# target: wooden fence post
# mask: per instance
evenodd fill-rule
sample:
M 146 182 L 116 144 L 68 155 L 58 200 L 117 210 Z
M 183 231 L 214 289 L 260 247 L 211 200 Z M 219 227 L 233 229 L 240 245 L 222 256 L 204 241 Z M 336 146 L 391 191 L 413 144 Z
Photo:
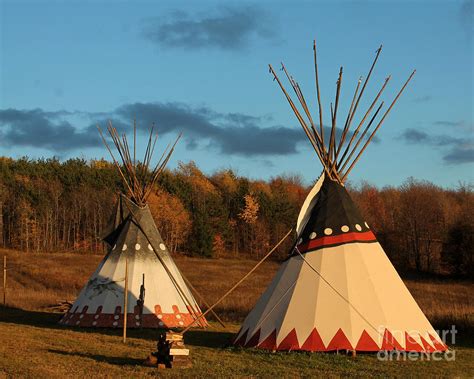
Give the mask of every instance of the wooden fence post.
M 127 325 L 128 305 L 128 257 L 126 257 L 125 264 L 125 273 L 124 294 L 124 306 L 123 333 L 123 343 L 126 343 L 126 333 Z
M 3 266 L 3 305 L 6 305 L 6 284 L 7 266 L 7 259 L 6 255 L 4 255 Z

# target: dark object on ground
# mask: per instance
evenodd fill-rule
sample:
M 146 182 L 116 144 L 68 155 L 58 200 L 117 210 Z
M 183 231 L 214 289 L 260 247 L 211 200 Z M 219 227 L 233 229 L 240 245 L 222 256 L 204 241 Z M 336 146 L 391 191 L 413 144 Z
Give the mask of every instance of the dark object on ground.
M 185 348 L 182 335 L 174 332 L 164 332 L 160 334 L 157 345 L 157 351 L 150 354 L 147 358 L 144 363 L 147 366 L 161 368 L 187 368 L 192 367 L 192 363 L 189 357 L 189 350 Z

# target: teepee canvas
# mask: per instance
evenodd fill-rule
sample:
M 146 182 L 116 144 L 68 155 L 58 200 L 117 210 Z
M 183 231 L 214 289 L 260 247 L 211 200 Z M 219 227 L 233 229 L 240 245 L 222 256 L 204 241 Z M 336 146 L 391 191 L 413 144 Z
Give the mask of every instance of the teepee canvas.
M 113 155 L 114 162 L 124 182 L 126 193 L 121 195 L 104 240 L 110 245 L 108 252 L 92 275 L 67 314 L 59 322 L 64 325 L 87 327 L 116 327 L 123 326 L 125 313 L 127 318 L 127 327 L 164 328 L 185 327 L 193 323 L 201 314 L 199 307 L 174 262 L 155 224 L 146 200 L 152 189 L 158 176 L 171 156 L 174 146 L 169 151 L 151 172 L 148 168 L 153 154 L 154 144 L 151 131 L 144 161 L 139 163 L 131 158 L 125 136 L 120 140 L 115 129 L 109 126 L 109 132 L 123 160 L 123 166 L 118 165 Z M 200 318 L 195 326 L 205 326 L 205 319 Z M 124 291 L 127 297 L 127 309 L 124 313 Z M 128 271 L 126 286 L 124 280 Z
M 348 116 L 336 143 L 336 120 L 342 77 L 342 67 L 337 82 L 335 106 L 331 110 L 331 131 L 324 137 L 321 106 L 319 127 L 314 125 L 298 83 L 283 69 L 293 87 L 308 120 L 304 119 L 270 65 L 270 70 L 281 87 L 321 161 L 324 171 L 304 202 L 297 221 L 297 236 L 295 244 L 270 284 L 244 322 L 234 341 L 237 345 L 275 350 L 331 351 L 338 350 L 365 351 L 394 350 L 423 352 L 444 351 L 446 347 L 411 295 L 383 250 L 370 227 L 350 197 L 344 185 L 344 180 L 376 132 L 412 77 L 413 72 L 377 125 L 366 135 L 380 110 L 380 105 L 365 128 L 363 133 L 359 135 L 360 130 L 387 84 L 388 78 L 358 125 L 353 132 L 349 142 L 345 142 L 360 99 L 380 53 L 380 48 L 360 92 L 361 79 L 357 85 Z M 314 51 L 317 94 L 320 99 L 317 71 L 316 48 L 314 43 Z

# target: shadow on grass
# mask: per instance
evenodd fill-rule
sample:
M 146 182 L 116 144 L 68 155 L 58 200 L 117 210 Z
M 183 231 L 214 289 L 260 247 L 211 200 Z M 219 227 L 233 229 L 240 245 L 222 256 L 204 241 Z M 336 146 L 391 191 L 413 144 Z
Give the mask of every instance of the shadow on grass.
M 11 323 L 34 326 L 43 327 L 49 327 L 60 328 L 57 324 L 59 320 L 62 315 L 57 313 L 44 312 L 40 311 L 31 311 L 5 306 L 0 305 L 0 322 L 4 322 Z
M 230 332 L 217 331 L 205 330 L 191 330 L 184 335 L 184 340 L 186 345 L 195 346 L 213 348 L 225 348 L 231 346 L 235 334 Z
M 66 330 L 82 333 L 97 334 L 113 336 L 122 336 L 122 329 L 94 328 L 84 328 L 58 325 L 58 322 L 63 314 L 40 311 L 31 311 L 8 307 L 0 306 L 0 322 L 4 322 L 38 327 L 51 329 Z M 222 331 L 204 330 L 193 329 L 187 332 L 184 337 L 185 344 L 193 346 L 212 348 L 225 348 L 231 346 L 234 333 Z M 127 337 L 153 341 L 157 341 L 160 331 L 159 329 L 127 329 Z M 456 345 L 449 347 L 454 348 L 457 346 L 469 348 L 474 348 L 474 334 L 471 329 L 459 331 L 456 337 Z
M 98 362 L 104 362 L 115 365 L 123 366 L 128 365 L 132 366 L 143 365 L 143 359 L 130 358 L 126 357 L 112 357 L 104 355 L 99 354 L 95 354 L 76 352 L 71 352 L 53 349 L 49 349 L 48 352 L 60 355 L 87 358 L 92 359 Z
M 122 336 L 122 328 L 113 329 L 105 328 L 85 328 L 66 326 L 61 325 L 58 323 L 63 314 L 40 311 L 32 311 L 9 307 L 0 306 L 0 322 L 12 323 L 50 329 L 63 330 L 69 330 L 81 333 L 99 334 L 113 336 Z M 230 332 L 207 330 L 199 330 L 196 329 L 188 331 L 185 335 L 185 343 L 191 346 L 195 346 L 213 348 L 224 348 L 231 344 L 234 334 Z M 157 341 L 161 330 L 157 329 L 127 329 L 127 337 L 134 338 L 152 341 Z

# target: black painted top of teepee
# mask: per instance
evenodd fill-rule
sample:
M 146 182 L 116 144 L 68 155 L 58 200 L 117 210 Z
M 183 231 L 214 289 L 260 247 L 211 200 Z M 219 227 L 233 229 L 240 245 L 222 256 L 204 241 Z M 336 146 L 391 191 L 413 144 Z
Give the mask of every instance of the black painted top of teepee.
M 301 252 L 310 251 L 323 247 L 332 246 L 353 242 L 374 242 L 375 238 L 368 225 L 348 193 L 345 187 L 337 182 L 325 177 L 322 185 L 317 195 L 318 197 L 316 203 L 311 211 L 311 215 L 299 238 L 297 246 Z
M 162 259 L 167 260 L 171 259 L 169 253 L 153 219 L 148 205 L 140 207 L 124 195 L 121 195 L 117 204 L 116 209 L 110 220 L 104 239 L 109 245 L 113 254 L 109 255 L 109 258 L 123 254 L 133 254 L 137 258 L 143 258 L 157 254 Z M 118 246 L 121 249 L 113 249 Z M 127 248 L 123 249 L 124 244 Z

